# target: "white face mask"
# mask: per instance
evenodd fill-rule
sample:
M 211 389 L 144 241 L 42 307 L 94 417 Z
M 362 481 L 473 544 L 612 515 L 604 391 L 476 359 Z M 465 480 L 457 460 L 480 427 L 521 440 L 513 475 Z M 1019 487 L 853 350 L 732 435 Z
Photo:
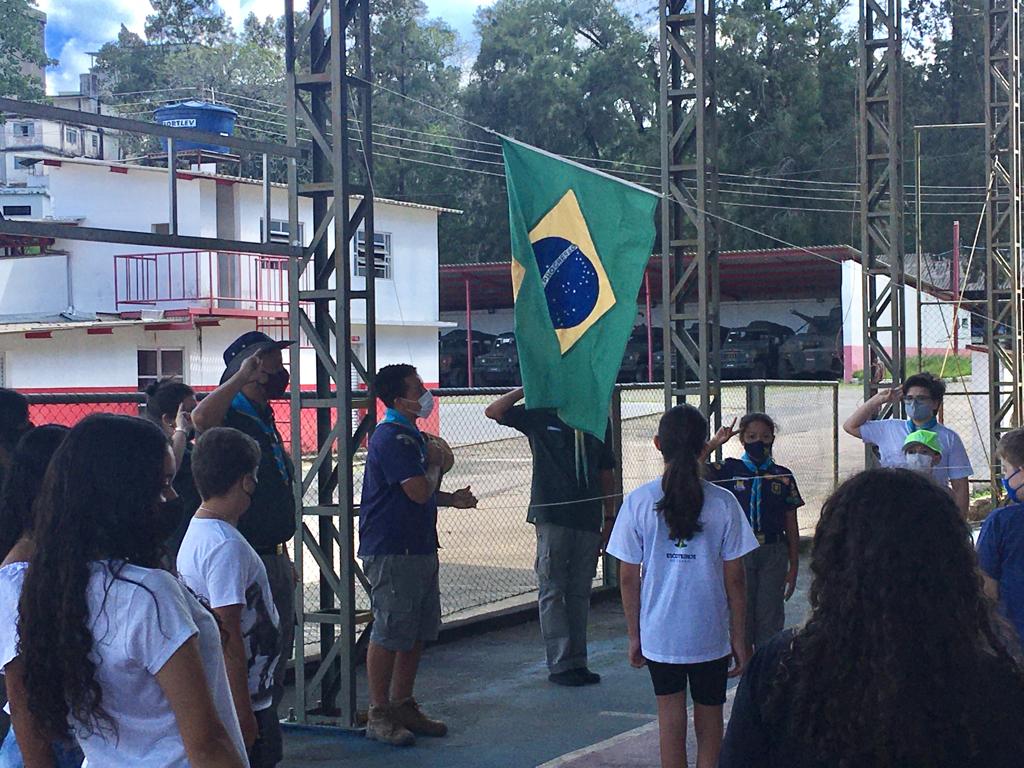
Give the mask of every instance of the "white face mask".
M 924 454 L 906 454 L 906 464 L 908 469 L 927 474 L 931 474 L 933 467 L 931 456 Z
M 427 418 L 432 414 L 434 407 L 434 399 L 432 394 L 428 389 L 418 398 L 419 408 L 417 414 L 418 418 Z

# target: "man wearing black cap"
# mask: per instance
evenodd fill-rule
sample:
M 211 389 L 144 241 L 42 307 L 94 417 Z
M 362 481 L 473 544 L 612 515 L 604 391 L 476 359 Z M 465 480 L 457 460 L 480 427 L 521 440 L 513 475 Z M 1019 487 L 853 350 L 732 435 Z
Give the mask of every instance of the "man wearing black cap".
M 203 399 L 192 412 L 193 425 L 199 432 L 221 426 L 236 428 L 258 441 L 261 451 L 258 480 L 249 509 L 239 522 L 238 529 L 260 556 L 265 566 L 273 598 L 280 620 L 282 657 L 289 658 L 293 643 L 295 586 L 294 572 L 286 545 L 296 531 L 296 509 L 293 491 L 294 469 L 277 430 L 269 401 L 283 398 L 289 382 L 289 375 L 283 364 L 281 350 L 294 343 L 290 341 L 275 341 L 263 333 L 254 331 L 244 334 L 233 342 L 224 353 L 225 369 L 220 386 Z M 273 766 L 282 759 L 282 743 L 277 711 L 283 692 L 285 664 L 280 663 L 275 672 L 271 714 L 266 732 L 261 728 L 261 755 L 270 757 L 260 766 Z

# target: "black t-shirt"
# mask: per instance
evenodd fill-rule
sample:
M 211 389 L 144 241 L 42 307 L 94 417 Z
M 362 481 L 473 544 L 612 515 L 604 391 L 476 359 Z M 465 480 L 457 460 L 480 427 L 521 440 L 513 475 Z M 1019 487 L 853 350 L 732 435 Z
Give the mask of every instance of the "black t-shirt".
M 705 472 L 707 480 L 733 493 L 742 506 L 749 522 L 754 523 L 751 519 L 751 501 L 754 477 L 761 476 L 761 516 L 757 532 L 768 534 L 783 534 L 785 530 L 785 514 L 805 504 L 800 495 L 795 478 L 789 469 L 777 463 L 764 472 L 750 470 L 741 459 L 728 458 L 721 462 L 715 462 L 708 465 Z
M 786 728 L 774 727 L 763 718 L 762 709 L 774 684 L 780 661 L 794 635 L 794 630 L 787 630 L 780 633 L 756 652 L 737 689 L 718 768 L 834 768 L 839 761 L 820 761 L 803 755 Z M 1020 727 L 1024 714 L 1024 688 L 997 667 L 994 658 L 991 664 L 982 665 L 982 672 L 988 692 L 989 705 L 985 711 L 977 712 L 978 754 L 975 759 L 967 762 L 952 760 L 933 765 L 926 768 L 1018 768 L 1024 763 L 1024 730 Z M 863 680 L 863 685 L 873 685 L 871 680 Z M 955 696 L 958 692 L 950 690 L 946 695 Z M 908 765 L 900 768 L 925 768 Z M 925 632 L 921 642 L 928 642 Z
M 223 425 L 240 430 L 258 442 L 261 452 L 257 486 L 249 509 L 240 519 L 238 529 L 249 543 L 261 554 L 278 545 L 288 542 L 294 535 L 296 528 L 296 510 L 292 487 L 294 472 L 290 457 L 283 448 L 281 438 L 276 428 L 272 409 L 253 405 L 254 410 L 260 415 L 259 419 L 234 407 L 229 409 Z
M 549 523 L 580 530 L 599 532 L 602 526 L 604 493 L 600 480 L 601 471 L 615 469 L 615 459 L 609 425 L 603 442 L 588 433 L 584 433 L 579 478 L 577 471 L 577 450 L 575 430 L 563 422 L 552 409 L 527 409 L 523 406 L 513 406 L 499 422 L 522 433 L 528 438 L 532 450 L 533 464 L 530 507 L 527 518 L 529 523 Z

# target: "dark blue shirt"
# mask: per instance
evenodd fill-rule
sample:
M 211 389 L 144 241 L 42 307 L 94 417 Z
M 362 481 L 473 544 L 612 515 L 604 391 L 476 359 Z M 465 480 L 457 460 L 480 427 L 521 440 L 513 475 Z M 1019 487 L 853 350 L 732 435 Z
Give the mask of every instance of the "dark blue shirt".
M 979 563 L 983 571 L 998 584 L 1001 610 L 1015 627 L 1020 637 L 1024 639 L 1024 504 L 1014 504 L 994 510 L 987 518 L 982 525 L 977 547 Z
M 378 424 L 369 441 L 362 491 L 359 532 L 360 537 L 359 556 L 432 554 L 438 549 L 436 493 L 425 504 L 418 504 L 408 497 L 401 486 L 404 481 L 426 475 L 426 440 L 414 426 L 395 421 Z
M 800 495 L 795 478 L 789 469 L 777 463 L 764 472 L 755 472 L 749 469 L 742 460 L 734 458 L 728 458 L 723 461 L 709 464 L 706 470 L 706 480 L 732 492 L 741 505 L 749 521 L 751 517 L 751 499 L 753 479 L 760 474 L 762 478 L 760 533 L 776 535 L 785 533 L 785 513 L 804 505 L 804 501 Z

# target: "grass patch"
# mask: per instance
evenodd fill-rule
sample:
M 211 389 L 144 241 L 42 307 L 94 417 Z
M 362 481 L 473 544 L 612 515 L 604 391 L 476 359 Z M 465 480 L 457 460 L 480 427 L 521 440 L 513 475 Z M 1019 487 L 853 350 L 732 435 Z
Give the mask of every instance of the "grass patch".
M 968 377 L 972 375 L 972 361 L 970 356 L 940 355 L 925 355 L 919 358 L 915 355 L 907 358 L 906 365 L 907 374 L 911 375 L 919 372 L 927 372 L 948 380 Z M 863 370 L 855 370 L 851 376 L 857 381 L 863 381 L 864 374 Z

